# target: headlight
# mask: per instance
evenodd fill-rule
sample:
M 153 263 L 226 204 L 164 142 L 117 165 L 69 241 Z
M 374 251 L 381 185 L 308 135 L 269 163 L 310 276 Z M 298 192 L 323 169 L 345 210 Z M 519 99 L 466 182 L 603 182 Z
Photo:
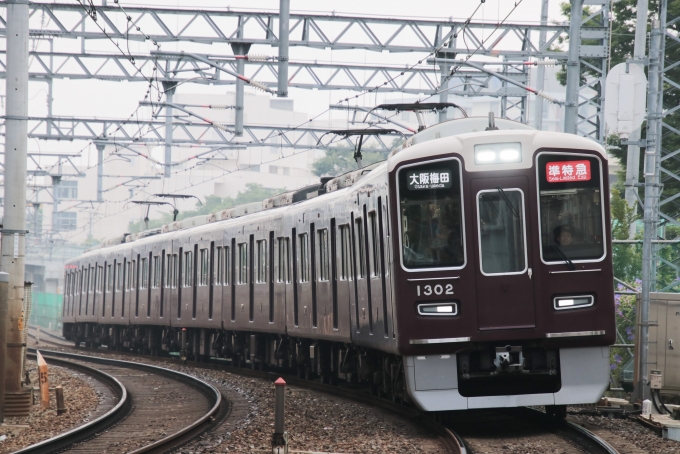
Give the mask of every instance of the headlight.
M 554 308 L 557 310 L 573 309 L 587 307 L 594 305 L 594 297 L 589 295 L 582 295 L 580 296 L 563 296 L 554 298 Z
M 475 145 L 475 164 L 494 164 L 516 162 L 522 162 L 521 143 L 497 143 L 495 144 L 483 144 Z
M 449 302 L 444 303 L 434 303 L 418 304 L 418 311 L 419 315 L 436 316 L 448 316 L 457 315 L 457 303 Z

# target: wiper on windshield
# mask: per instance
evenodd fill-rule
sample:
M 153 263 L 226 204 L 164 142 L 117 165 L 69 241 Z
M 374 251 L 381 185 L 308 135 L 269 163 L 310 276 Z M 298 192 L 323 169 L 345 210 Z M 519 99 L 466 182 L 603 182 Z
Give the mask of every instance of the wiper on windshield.
M 552 240 L 552 245 L 558 254 L 566 264 L 569 269 L 571 270 L 575 270 L 575 267 L 572 261 L 568 258 L 564 252 L 554 240 Z
M 505 202 L 511 210 L 516 219 L 520 219 L 520 217 L 519 213 L 509 199 L 502 188 L 500 186 L 496 186 L 499 193 Z

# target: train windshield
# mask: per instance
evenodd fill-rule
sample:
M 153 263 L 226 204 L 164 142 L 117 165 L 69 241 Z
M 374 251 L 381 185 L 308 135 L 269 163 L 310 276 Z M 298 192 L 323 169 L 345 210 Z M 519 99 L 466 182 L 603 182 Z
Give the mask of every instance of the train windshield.
M 600 172 L 600 161 L 596 158 L 577 155 L 542 153 L 537 160 L 540 197 L 540 223 L 543 260 L 547 262 L 563 262 L 567 259 L 572 260 L 586 260 L 601 259 L 604 254 L 604 231 L 602 205 L 602 192 Z
M 459 162 L 454 159 L 404 168 L 398 174 L 402 251 L 403 266 L 412 269 L 447 268 L 464 266 L 464 248 L 462 218 L 462 207 Z

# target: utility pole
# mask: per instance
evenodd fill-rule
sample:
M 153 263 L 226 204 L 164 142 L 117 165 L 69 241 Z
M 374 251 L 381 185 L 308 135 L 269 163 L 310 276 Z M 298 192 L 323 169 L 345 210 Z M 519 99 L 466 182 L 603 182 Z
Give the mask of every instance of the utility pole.
M 235 117 L 234 128 L 236 137 L 243 137 L 244 110 L 244 90 L 245 82 L 237 77 L 236 83 L 235 106 Z M 234 41 L 230 43 L 234 55 L 247 55 L 252 44 L 241 41 Z M 237 73 L 242 76 L 244 75 L 244 70 L 245 64 L 244 59 L 236 59 Z M 243 25 L 241 17 L 239 17 L 239 26 L 237 34 L 237 39 L 243 39 Z
M 542 130 L 542 124 L 544 104 L 542 97 L 536 95 L 534 106 L 534 125 L 537 130 Z M 539 93 L 543 91 L 545 80 L 545 66 L 540 64 L 537 66 L 536 77 L 536 89 Z M 540 23 L 542 27 L 547 25 L 548 18 L 549 0 L 542 0 Z M 539 32 L 539 49 L 542 49 L 546 42 L 547 38 L 547 30 L 541 29 Z
M 628 145 L 627 150 L 626 179 L 625 184 L 625 199 L 629 207 L 637 207 L 637 196 L 638 190 L 635 186 L 638 182 L 638 176 L 640 168 L 640 149 L 639 142 L 641 138 L 641 129 L 637 128 L 629 135 L 629 140 L 632 144 Z M 648 4 L 648 0 L 638 0 L 637 5 L 635 36 L 633 59 L 637 61 L 635 64 L 639 65 L 644 69 L 644 61 L 646 52 L 647 30 Z M 635 234 L 635 224 L 633 223 L 630 229 L 629 238 L 633 238 Z
M 652 26 L 649 59 L 649 76 L 647 130 L 644 170 L 645 182 L 644 213 L 644 229 L 642 259 L 642 286 L 640 307 L 639 362 L 639 374 L 636 392 L 643 401 L 650 398 L 651 391 L 648 385 L 648 376 L 649 316 L 650 294 L 655 289 L 654 252 L 652 241 L 656 239 L 656 232 L 658 223 L 660 158 L 661 146 L 660 125 L 662 117 L 662 104 L 660 104 L 660 91 L 664 90 L 660 82 L 660 77 L 663 71 L 663 54 L 661 34 L 666 30 L 660 28 L 659 20 L 654 20 Z
M 567 67 L 567 78 L 564 128 L 565 133 L 577 134 L 578 108 L 578 96 L 580 84 L 580 66 L 579 55 L 581 39 L 580 35 L 582 20 L 582 4 L 583 0 L 571 0 L 571 11 L 569 37 L 569 43 Z
M 288 97 L 288 73 L 289 51 L 289 37 L 290 27 L 289 23 L 290 9 L 290 0 L 280 0 L 279 26 L 278 73 L 278 86 L 277 97 Z
M 171 178 L 172 154 L 173 130 L 172 131 L 173 106 L 172 108 L 173 99 L 177 83 L 175 82 L 165 82 L 164 80 L 163 85 L 166 96 L 165 119 L 165 149 L 164 172 L 164 178 Z M 169 60 L 166 64 L 168 69 L 170 64 L 170 63 Z
M 5 407 L 5 379 L 4 381 L 6 366 L 7 339 L 8 315 L 8 293 L 9 275 L 6 273 L 0 272 L 0 423 L 2 423 L 4 419 Z
M 105 144 L 96 144 L 97 154 L 97 202 L 103 202 L 103 168 L 104 154 Z M 55 193 L 57 192 L 55 186 Z M 56 198 L 55 200 L 55 206 L 56 204 Z
M 29 14 L 29 0 L 7 0 L 6 40 L 7 66 L 6 86 L 7 98 L 6 112 L 5 181 L 5 194 L 0 271 L 9 273 L 8 311 L 6 368 L 4 377 L 6 394 L 5 401 L 21 398 L 22 330 L 20 330 L 24 293 L 25 261 L 26 210 L 28 94 Z

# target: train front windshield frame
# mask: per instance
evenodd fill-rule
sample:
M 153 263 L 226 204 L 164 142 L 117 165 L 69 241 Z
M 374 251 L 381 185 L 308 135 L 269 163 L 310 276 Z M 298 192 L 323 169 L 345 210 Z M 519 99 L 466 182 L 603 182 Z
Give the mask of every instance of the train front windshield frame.
M 402 167 L 397 174 L 399 197 L 399 216 L 402 266 L 406 269 L 419 271 L 430 269 L 462 268 L 465 264 L 465 240 L 460 162 L 456 159 L 446 159 Z
M 605 242 L 602 176 L 601 160 L 591 155 L 553 152 L 542 152 L 536 158 L 537 168 L 539 209 L 540 217 L 541 257 L 544 263 L 565 263 L 565 257 L 574 262 L 590 262 L 602 260 L 605 256 Z

